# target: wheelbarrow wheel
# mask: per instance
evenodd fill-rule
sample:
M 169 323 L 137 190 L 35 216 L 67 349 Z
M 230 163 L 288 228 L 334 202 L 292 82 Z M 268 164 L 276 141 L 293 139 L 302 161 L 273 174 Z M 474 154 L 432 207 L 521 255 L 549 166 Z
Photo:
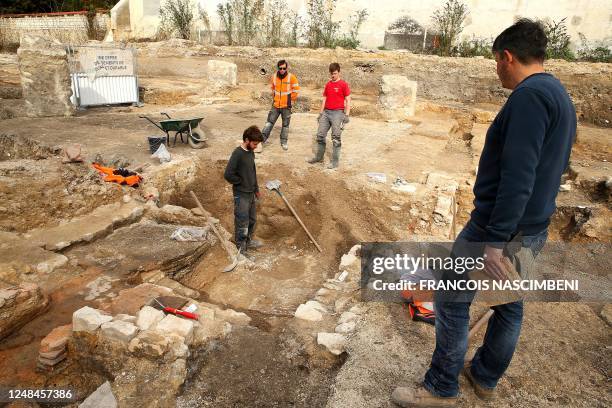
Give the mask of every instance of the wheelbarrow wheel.
M 203 130 L 203 129 L 199 128 L 193 129 L 192 128 L 191 136 L 188 137 L 188 142 L 191 147 L 195 149 L 200 149 L 206 147 L 206 141 L 207 139 Z

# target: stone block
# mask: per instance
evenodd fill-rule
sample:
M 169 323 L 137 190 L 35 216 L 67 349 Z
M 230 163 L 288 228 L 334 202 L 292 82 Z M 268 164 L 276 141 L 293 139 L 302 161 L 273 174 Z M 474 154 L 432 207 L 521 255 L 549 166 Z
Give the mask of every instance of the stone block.
M 391 121 L 399 121 L 407 119 L 409 117 L 414 116 L 416 107 L 417 85 L 417 81 L 410 81 L 407 77 L 399 75 L 383 75 L 380 82 L 378 103 L 380 112 L 385 119 Z
M 115 321 L 107 322 L 101 325 L 101 331 L 100 333 L 102 337 L 120 342 L 127 343 L 137 335 L 138 329 L 134 324 L 127 322 L 119 320 Z
M 64 350 L 60 354 L 52 358 L 47 358 L 39 355 L 37 362 L 45 366 L 52 367 L 58 364 L 66 358 L 67 354 Z
M 136 323 L 139 329 L 143 330 L 147 330 L 163 319 L 164 315 L 163 311 L 154 308 L 150 306 L 144 306 L 138 313 Z
M 355 313 L 348 311 L 343 313 L 342 313 L 338 321 L 339 324 L 341 324 L 353 321 L 357 319 L 357 315 Z
M 112 321 L 112 316 L 106 315 L 100 311 L 92 308 L 88 306 L 86 306 L 78 310 L 73 313 L 73 331 L 84 331 L 92 333 L 96 331 L 102 324 Z
M 341 334 L 337 333 L 327 333 L 321 332 L 317 334 L 317 344 L 322 345 L 326 347 L 328 351 L 335 355 L 339 355 L 345 351 L 346 344 L 347 340 L 345 336 Z
M 4 338 L 30 321 L 47 308 L 49 301 L 37 285 L 29 283 L 23 283 L 18 286 L 6 287 L 0 290 L 0 339 Z
M 116 399 L 112 391 L 110 383 L 107 381 L 104 383 L 83 401 L 78 407 L 81 408 L 117 408 L 118 404 Z
M 65 349 L 69 339 L 72 333 L 72 324 L 67 324 L 69 325 L 60 326 L 53 329 L 41 342 L 40 353 L 48 353 L 56 351 L 62 351 Z
M 224 310 L 217 310 L 215 314 L 215 318 L 226 321 L 234 325 L 243 326 L 249 325 L 251 321 L 250 317 L 244 313 L 236 311 L 232 309 L 226 309 Z
M 136 320 L 137 320 L 136 316 L 134 316 L 126 314 L 119 314 L 113 317 L 113 321 L 122 321 L 134 324 L 136 324 Z
M 168 351 L 170 340 L 165 334 L 152 330 L 140 331 L 136 337 L 131 340 L 128 346 L 129 351 L 136 354 L 152 357 L 159 357 Z
M 64 46 L 56 40 L 50 40 L 26 35 L 22 38 L 20 47 L 17 52 L 19 69 L 27 116 L 32 117 L 63 116 L 69 116 L 73 114 L 75 109 L 70 100 L 72 95 L 71 82 L 67 56 Z
M 354 321 L 350 321 L 348 322 L 342 323 L 336 326 L 335 331 L 336 333 L 345 334 L 353 332 L 355 330 L 356 322 Z
M 319 321 L 323 319 L 323 314 L 327 312 L 326 308 L 320 303 L 316 301 L 308 301 L 304 304 L 299 305 L 294 315 L 296 318 L 309 321 Z
M 235 87 L 237 84 L 237 65 L 230 62 L 218 60 L 208 60 L 208 82 L 210 87 L 214 89 L 219 89 L 225 87 Z
M 194 321 L 172 315 L 167 315 L 157 324 L 155 330 L 164 333 L 171 334 L 175 334 L 184 338 L 186 343 L 190 344 L 192 340 L 194 327 Z

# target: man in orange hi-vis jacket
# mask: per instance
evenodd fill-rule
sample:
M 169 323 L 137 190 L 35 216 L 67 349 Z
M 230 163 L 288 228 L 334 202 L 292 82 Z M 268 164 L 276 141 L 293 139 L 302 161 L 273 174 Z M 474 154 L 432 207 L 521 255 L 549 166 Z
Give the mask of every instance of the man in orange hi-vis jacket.
M 282 118 L 282 126 L 280 136 L 280 140 L 281 146 L 284 150 L 288 149 L 287 143 L 291 116 L 291 109 L 297 98 L 300 87 L 296 76 L 288 72 L 288 63 L 284 60 L 280 60 L 277 64 L 278 70 L 271 79 L 270 83 L 272 91 L 273 101 L 273 105 L 268 115 L 267 120 L 263 128 L 262 132 L 264 139 L 264 143 L 266 143 L 272 129 L 279 116 Z

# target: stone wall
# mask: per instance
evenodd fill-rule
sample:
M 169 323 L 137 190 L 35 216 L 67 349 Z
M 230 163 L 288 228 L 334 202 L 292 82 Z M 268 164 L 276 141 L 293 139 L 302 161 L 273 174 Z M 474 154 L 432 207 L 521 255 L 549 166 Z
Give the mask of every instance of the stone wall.
M 67 14 L 65 15 L 9 17 L 0 18 L 0 30 L 4 36 L 3 42 L 12 43 L 20 43 L 20 38 L 24 35 L 34 35 L 71 43 L 82 43 L 88 41 L 87 32 L 87 22 L 85 14 Z M 108 14 L 98 14 L 95 19 L 100 31 L 106 31 L 110 20 Z
M 59 42 L 47 40 L 39 37 L 24 36 L 18 51 L 18 61 L 21 81 L 26 107 L 27 116 L 32 117 L 59 116 L 71 116 L 74 112 L 74 107 L 70 100 L 72 93 L 70 76 L 67 56 L 63 47 Z

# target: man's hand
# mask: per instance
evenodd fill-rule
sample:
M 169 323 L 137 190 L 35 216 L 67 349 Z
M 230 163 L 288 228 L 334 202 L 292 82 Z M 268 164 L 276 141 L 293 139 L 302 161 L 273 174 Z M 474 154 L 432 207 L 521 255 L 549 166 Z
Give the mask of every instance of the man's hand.
M 349 120 L 349 115 L 347 114 L 345 114 L 343 121 L 344 125 L 345 124 L 349 123 L 350 119 Z
M 319 113 L 317 117 L 317 122 L 319 123 L 322 116 L 322 113 Z
M 255 195 L 256 199 L 257 199 L 259 200 L 261 196 L 261 192 L 257 191 L 256 193 L 255 191 Z
M 487 245 L 484 250 L 484 265 L 485 263 L 484 271 L 488 276 L 496 280 L 508 280 L 507 276 L 502 258 L 503 258 L 503 249 L 491 247 Z

